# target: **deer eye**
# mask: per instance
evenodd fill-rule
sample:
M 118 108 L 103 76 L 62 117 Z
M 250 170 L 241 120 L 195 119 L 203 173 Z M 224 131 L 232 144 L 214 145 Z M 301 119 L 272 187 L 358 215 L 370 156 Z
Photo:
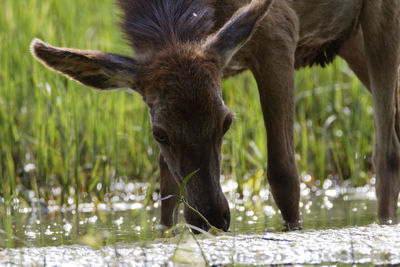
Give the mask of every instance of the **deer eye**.
M 223 134 L 225 134 L 229 129 L 230 128 L 233 121 L 232 114 L 230 113 L 226 116 L 223 126 Z
M 161 143 L 162 144 L 169 144 L 169 140 L 167 135 L 165 131 L 159 128 L 156 128 L 156 126 L 153 130 L 153 135 L 157 142 Z

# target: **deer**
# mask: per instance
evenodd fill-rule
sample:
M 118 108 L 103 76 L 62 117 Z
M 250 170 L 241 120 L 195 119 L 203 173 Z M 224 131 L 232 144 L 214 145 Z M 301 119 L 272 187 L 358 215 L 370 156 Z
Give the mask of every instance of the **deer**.
M 49 68 L 85 85 L 100 90 L 128 88 L 138 93 L 149 109 L 153 135 L 160 148 L 159 158 L 161 205 L 161 224 L 171 228 L 175 224 L 177 215 L 173 212 L 178 200 L 167 196 L 178 195 L 180 186 L 188 174 L 198 170 L 185 186 L 186 201 L 215 227 L 228 232 L 230 224 L 230 209 L 226 198 L 222 191 L 220 179 L 221 151 L 223 138 L 233 122 L 233 115 L 222 99 L 221 81 L 246 70 L 251 72 L 257 83 L 267 136 L 267 177 L 274 200 L 281 213 L 284 229 L 289 230 L 302 229 L 302 222 L 300 208 L 300 181 L 295 159 L 294 134 L 295 102 L 294 74 L 297 69 L 313 65 L 326 66 L 338 56 L 344 59 L 355 74 L 372 95 L 374 104 L 375 138 L 373 161 L 376 176 L 377 214 L 380 224 L 397 224 L 397 205 L 400 187 L 400 81 L 398 72 L 400 61 L 400 0 L 295 0 L 118 0 L 118 5 L 123 10 L 121 26 L 135 53 L 135 58 L 106 52 L 55 47 L 38 39 L 32 41 L 31 50 L 35 58 Z M 210 227 L 196 212 L 185 206 L 184 217 L 187 223 L 207 231 Z

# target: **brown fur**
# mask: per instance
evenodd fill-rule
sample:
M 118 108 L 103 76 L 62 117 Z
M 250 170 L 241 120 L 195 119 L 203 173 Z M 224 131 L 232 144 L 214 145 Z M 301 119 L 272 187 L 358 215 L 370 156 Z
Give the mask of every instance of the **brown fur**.
M 138 81 L 140 87 L 144 89 L 144 99 L 149 105 L 153 107 L 152 112 L 157 113 L 156 109 L 165 109 L 169 112 L 158 112 L 158 115 L 165 117 L 159 120 L 167 121 L 172 120 L 170 131 L 175 131 L 174 136 L 179 136 L 180 139 L 190 143 L 193 134 L 207 136 L 211 127 L 215 122 L 219 104 L 215 100 L 215 95 L 219 93 L 210 85 L 221 79 L 221 70 L 217 68 L 218 64 L 214 57 L 201 51 L 193 49 L 193 46 L 182 44 L 178 44 L 165 49 L 149 62 L 143 66 Z M 207 120 L 202 118 L 207 116 Z
M 51 68 L 85 84 L 100 89 L 128 87 L 140 93 L 149 107 L 154 136 L 160 145 L 161 197 L 178 194 L 178 188 L 185 176 L 195 170 L 199 170 L 188 183 L 185 189 L 189 203 L 198 210 L 215 226 L 225 230 L 229 227 L 229 208 L 219 183 L 222 138 L 232 122 L 232 116 L 222 99 L 220 84 L 222 79 L 250 68 L 257 81 L 268 139 L 268 177 L 274 198 L 282 214 L 287 229 L 301 228 L 299 180 L 294 155 L 294 73 L 296 68 L 316 64 L 324 66 L 332 61 L 336 55 L 342 56 L 373 95 L 376 112 L 375 116 L 376 136 L 374 163 L 377 174 L 378 217 L 382 224 L 397 223 L 397 202 L 400 189 L 400 151 L 399 86 L 398 69 L 400 61 L 400 3 L 396 0 L 295 0 L 118 0 L 124 12 L 122 26 L 138 56 L 134 59 L 106 53 L 56 48 L 39 41 L 33 41 L 32 50 L 37 58 Z M 178 199 L 169 198 L 162 201 L 162 223 L 168 226 L 173 224 L 172 211 Z M 185 207 L 186 222 L 207 230 L 207 225 L 194 213 Z

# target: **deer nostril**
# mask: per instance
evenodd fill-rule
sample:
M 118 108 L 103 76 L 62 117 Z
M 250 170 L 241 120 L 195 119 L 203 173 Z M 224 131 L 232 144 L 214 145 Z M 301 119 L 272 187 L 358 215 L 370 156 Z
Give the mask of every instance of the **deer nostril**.
M 222 230 L 225 232 L 227 232 L 229 228 L 229 223 L 224 217 L 223 221 L 223 225 Z

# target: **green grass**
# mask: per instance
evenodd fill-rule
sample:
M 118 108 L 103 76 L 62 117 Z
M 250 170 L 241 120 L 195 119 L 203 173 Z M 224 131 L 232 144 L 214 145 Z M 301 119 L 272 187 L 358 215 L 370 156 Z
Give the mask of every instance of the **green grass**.
M 110 191 L 111 180 L 118 178 L 126 180 L 151 181 L 155 189 L 158 174 L 157 165 L 158 148 L 153 140 L 147 110 L 139 95 L 120 92 L 96 92 L 46 69 L 32 58 L 29 52 L 29 44 L 35 36 L 55 45 L 100 50 L 129 55 L 133 54 L 117 27 L 118 11 L 111 0 L 98 2 L 74 0 L 67 1 L 51 0 L 1 0 L 0 5 L 0 195 L 8 204 L 13 198 L 26 199 L 30 191 L 45 201 L 52 200 L 62 204 L 68 195 L 73 195 L 77 203 L 95 195 L 100 200 Z M 371 97 L 349 70 L 344 62 L 337 60 L 329 68 L 307 68 L 296 74 L 297 106 L 295 142 L 299 171 L 303 174 L 310 174 L 314 180 L 323 180 L 330 176 L 352 180 L 357 184 L 363 184 L 371 174 L 370 160 L 373 141 L 373 119 Z M 238 181 L 241 187 L 244 183 L 252 183 L 255 191 L 265 185 L 266 147 L 266 136 L 255 81 L 248 72 L 223 83 L 224 97 L 228 106 L 236 115 L 235 123 L 225 138 L 223 149 L 224 157 L 222 173 Z M 53 188 L 61 188 L 61 194 L 54 194 Z M 36 167 L 28 171 L 27 166 Z

